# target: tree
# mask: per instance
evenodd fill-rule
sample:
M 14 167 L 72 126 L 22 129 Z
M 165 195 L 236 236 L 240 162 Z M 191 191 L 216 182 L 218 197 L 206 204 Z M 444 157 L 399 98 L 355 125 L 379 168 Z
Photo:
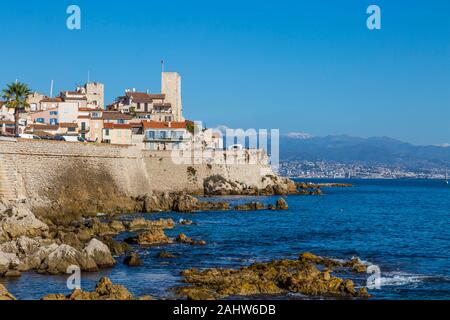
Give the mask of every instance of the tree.
M 6 100 L 5 107 L 14 109 L 15 126 L 14 133 L 17 136 L 19 133 L 19 113 L 24 109 L 30 105 L 27 102 L 27 98 L 31 93 L 31 91 L 26 83 L 16 82 L 7 85 L 7 88 L 2 91 L 2 97 Z

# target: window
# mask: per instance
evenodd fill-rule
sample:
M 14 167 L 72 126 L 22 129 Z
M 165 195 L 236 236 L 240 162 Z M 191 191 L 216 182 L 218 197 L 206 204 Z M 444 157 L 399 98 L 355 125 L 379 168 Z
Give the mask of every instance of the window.
M 58 115 L 58 112 L 56 111 L 50 111 L 50 115 Z
M 170 116 L 165 116 L 165 122 L 169 122 L 172 121 L 172 117 Z
M 58 119 L 54 118 L 51 118 L 50 121 L 50 125 L 57 125 L 58 123 Z
M 125 124 L 125 120 L 123 119 L 118 119 L 117 122 L 119 124 Z
M 44 118 L 38 118 L 37 117 L 36 122 L 40 123 L 44 123 L 45 122 Z
M 137 109 L 140 110 L 141 108 L 141 103 L 137 103 Z
M 105 129 L 105 136 L 109 136 L 110 134 L 110 129 Z
M 75 132 L 76 130 L 77 129 L 73 127 L 69 127 L 71 128 L 68 128 L 68 132 Z

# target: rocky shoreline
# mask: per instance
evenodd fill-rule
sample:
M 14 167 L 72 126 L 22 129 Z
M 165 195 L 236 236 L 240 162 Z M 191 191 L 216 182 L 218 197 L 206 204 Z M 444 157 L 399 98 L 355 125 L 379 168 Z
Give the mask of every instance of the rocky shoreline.
M 66 274 L 68 268 L 74 265 L 79 267 L 81 271 L 90 272 L 113 267 L 121 262 L 130 267 L 142 265 L 139 255 L 129 245 L 150 246 L 165 244 L 180 243 L 195 246 L 204 246 L 208 244 L 202 239 L 193 239 L 182 232 L 174 238 L 167 237 L 165 230 L 174 228 L 177 224 L 171 219 L 147 220 L 143 218 L 136 218 L 130 221 L 120 220 L 115 213 L 129 213 L 114 209 L 100 218 L 90 212 L 81 211 L 74 215 L 56 214 L 51 209 L 46 214 L 39 210 L 35 215 L 32 205 L 22 201 L 5 204 L 0 202 L 0 277 L 20 277 L 21 273 L 32 271 L 49 275 Z M 307 258 L 304 254 L 298 261 L 279 260 L 264 264 L 258 264 L 237 270 L 222 270 L 216 269 L 203 271 L 187 270 L 182 274 L 184 281 L 191 285 L 176 289 L 180 297 L 191 299 L 215 299 L 237 295 L 279 294 L 287 292 L 299 292 L 307 294 L 366 297 L 366 292 L 354 290 L 350 282 L 330 276 L 333 267 L 348 267 L 317 256 Z M 227 201 L 206 201 L 182 192 L 153 192 L 132 199 L 131 212 L 153 213 L 162 212 L 194 213 L 198 211 L 233 211 L 288 210 L 288 203 L 281 197 L 273 204 L 266 205 L 259 202 L 251 202 L 231 206 Z M 321 195 L 320 186 L 309 184 L 299 184 L 287 179 L 274 176 L 267 176 L 266 186 L 262 189 L 257 189 L 216 176 L 205 182 L 205 196 L 240 195 Z M 43 298 L 53 300 L 135 299 L 125 288 L 113 284 L 110 280 L 105 278 L 100 280 L 94 292 L 84 292 L 77 290 L 68 296 L 54 294 Z M 0 299 L 15 299 L 4 287 L 0 285 Z M 125 232 L 135 234 L 118 242 L 114 237 Z M 170 253 L 161 251 L 158 257 L 169 259 L 177 258 Z M 177 223 L 180 227 L 192 224 L 190 220 L 182 219 Z M 329 269 L 321 272 L 316 266 L 325 266 Z M 302 285 L 303 281 L 309 281 L 308 290 Z M 117 257 L 122 257 L 122 261 L 118 262 Z M 359 272 L 362 267 L 358 264 Z
M 332 259 L 320 257 L 310 253 L 302 253 L 297 260 L 276 260 L 266 263 L 257 263 L 238 269 L 209 269 L 202 271 L 195 269 L 182 271 L 183 281 L 189 285 L 174 289 L 179 296 L 192 300 L 208 300 L 221 299 L 229 297 L 269 295 L 279 295 L 289 293 L 298 293 L 310 296 L 321 296 L 361 298 L 370 298 L 369 292 L 363 287 L 357 290 L 352 280 L 339 278 L 332 275 L 335 269 L 359 273 L 366 272 L 367 268 L 356 258 L 343 262 Z

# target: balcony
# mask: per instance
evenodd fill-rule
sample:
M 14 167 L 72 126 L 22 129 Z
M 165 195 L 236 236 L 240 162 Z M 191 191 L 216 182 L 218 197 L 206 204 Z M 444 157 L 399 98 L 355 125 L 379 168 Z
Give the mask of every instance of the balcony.
M 143 141 L 146 142 L 186 142 L 192 140 L 188 137 L 149 137 L 145 136 Z

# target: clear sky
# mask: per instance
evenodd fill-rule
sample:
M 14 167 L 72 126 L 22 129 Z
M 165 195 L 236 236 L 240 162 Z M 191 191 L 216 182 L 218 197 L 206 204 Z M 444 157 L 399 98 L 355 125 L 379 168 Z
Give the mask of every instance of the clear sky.
M 91 80 L 105 83 L 107 103 L 129 88 L 158 92 L 160 88 L 160 59 L 166 60 L 166 71 L 179 71 L 183 77 L 183 94 L 185 115 L 192 120 L 202 120 L 210 127 L 223 124 L 236 128 L 279 128 L 282 132 L 301 131 L 315 135 L 344 134 L 359 136 L 388 136 L 417 144 L 435 144 L 450 143 L 450 0 L 351 0 L 279 1 L 213 0 L 129 1 L 35 0 L 31 1 L 0 1 L 0 16 L 2 45 L 0 51 L 0 86 L 18 79 L 29 84 L 32 89 L 48 94 L 52 78 L 55 82 L 55 91 L 72 89 L 75 85 L 85 83 L 90 69 Z M 371 4 L 380 5 L 382 12 L 382 30 L 369 31 L 366 26 L 366 9 Z M 67 30 L 66 25 L 66 9 L 72 3 L 81 7 L 81 30 Z

